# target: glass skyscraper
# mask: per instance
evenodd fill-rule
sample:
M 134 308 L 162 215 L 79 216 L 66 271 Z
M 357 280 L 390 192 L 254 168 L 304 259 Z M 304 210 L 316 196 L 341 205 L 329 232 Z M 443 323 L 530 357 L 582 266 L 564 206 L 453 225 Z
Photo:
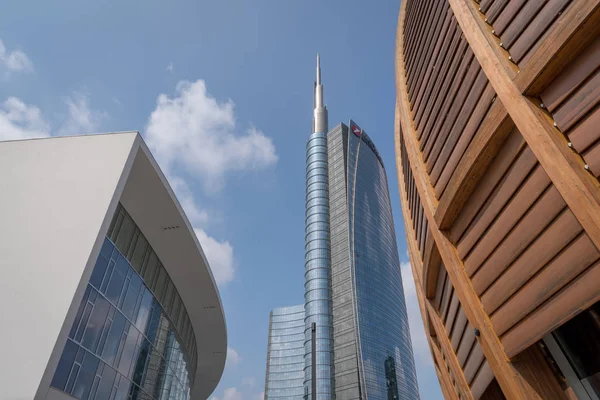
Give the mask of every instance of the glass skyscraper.
M 327 110 L 324 104 L 319 59 L 317 55 L 317 79 L 315 83 L 313 128 L 306 147 L 305 303 L 304 344 L 304 398 L 308 400 L 395 399 L 419 399 L 418 389 L 402 283 L 400 266 L 386 173 L 381 157 L 369 136 L 353 120 L 347 125 L 341 123 L 329 132 Z
M 304 304 L 294 306 L 277 308 L 272 310 L 270 316 L 265 389 L 265 400 L 286 400 L 301 399 L 304 392 L 303 380 L 304 376 Z

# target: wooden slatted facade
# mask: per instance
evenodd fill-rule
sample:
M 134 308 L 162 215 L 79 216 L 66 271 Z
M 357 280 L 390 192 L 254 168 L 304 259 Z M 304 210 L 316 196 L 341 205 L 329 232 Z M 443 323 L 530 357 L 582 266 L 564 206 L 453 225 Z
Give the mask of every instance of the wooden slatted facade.
M 396 159 L 407 242 L 425 328 L 444 397 L 451 399 L 576 399 L 577 388 L 571 386 L 545 341 L 548 335 L 600 300 L 600 75 L 600 0 L 402 0 L 396 39 Z

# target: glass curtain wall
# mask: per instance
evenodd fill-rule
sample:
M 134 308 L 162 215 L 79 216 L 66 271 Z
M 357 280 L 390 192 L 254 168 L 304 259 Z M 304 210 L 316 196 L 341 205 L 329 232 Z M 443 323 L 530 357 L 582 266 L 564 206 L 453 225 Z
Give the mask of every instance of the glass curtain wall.
M 156 254 L 123 207 L 119 206 L 101 250 L 52 381 L 51 386 L 82 400 L 147 400 L 188 399 L 196 366 L 196 345 L 188 315 L 176 289 Z
M 265 399 L 274 400 L 297 400 L 302 399 L 304 392 L 303 382 L 304 378 L 304 305 L 285 307 L 275 309 L 271 312 L 267 361 L 267 371 Z

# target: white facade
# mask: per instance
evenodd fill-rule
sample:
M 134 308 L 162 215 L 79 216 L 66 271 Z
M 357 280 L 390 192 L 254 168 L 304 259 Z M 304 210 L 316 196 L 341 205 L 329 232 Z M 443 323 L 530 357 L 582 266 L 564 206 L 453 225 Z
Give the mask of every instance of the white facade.
M 218 383 L 224 368 L 227 344 L 225 320 L 219 295 L 207 261 L 191 226 L 167 181 L 138 133 L 128 132 L 99 135 L 0 142 L 0 299 L 2 303 L 0 338 L 0 400 L 36 400 L 72 398 L 48 387 L 53 375 L 116 207 L 120 201 L 134 219 L 164 265 L 182 299 L 190 318 L 197 346 L 198 362 L 191 399 L 206 399 Z M 174 226 L 179 229 L 164 229 Z

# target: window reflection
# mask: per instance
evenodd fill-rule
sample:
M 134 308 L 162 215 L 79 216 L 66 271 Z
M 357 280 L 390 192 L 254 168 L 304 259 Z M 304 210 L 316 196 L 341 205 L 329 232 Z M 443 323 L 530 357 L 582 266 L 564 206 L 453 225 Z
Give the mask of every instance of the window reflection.
M 139 400 L 188 399 L 191 385 L 190 376 L 195 367 L 190 366 L 191 354 L 186 352 L 179 342 L 184 332 L 179 332 L 172 320 L 147 285 L 113 243 L 107 238 L 102 248 L 74 321 L 51 384 L 54 388 L 64 391 L 81 400 Z M 185 309 L 173 285 L 155 256 L 151 257 L 146 254 L 146 261 L 155 259 L 154 269 L 163 275 L 163 294 L 168 294 L 177 307 L 181 324 L 190 330 Z M 139 235 L 132 246 L 143 243 L 143 236 Z M 112 229 L 118 229 L 117 219 Z M 146 241 L 145 251 L 151 250 Z M 190 346 L 195 352 L 195 343 Z M 137 253 L 132 249 L 131 257 Z M 130 232 L 137 232 L 135 226 Z M 123 227 L 127 218 L 123 218 Z

